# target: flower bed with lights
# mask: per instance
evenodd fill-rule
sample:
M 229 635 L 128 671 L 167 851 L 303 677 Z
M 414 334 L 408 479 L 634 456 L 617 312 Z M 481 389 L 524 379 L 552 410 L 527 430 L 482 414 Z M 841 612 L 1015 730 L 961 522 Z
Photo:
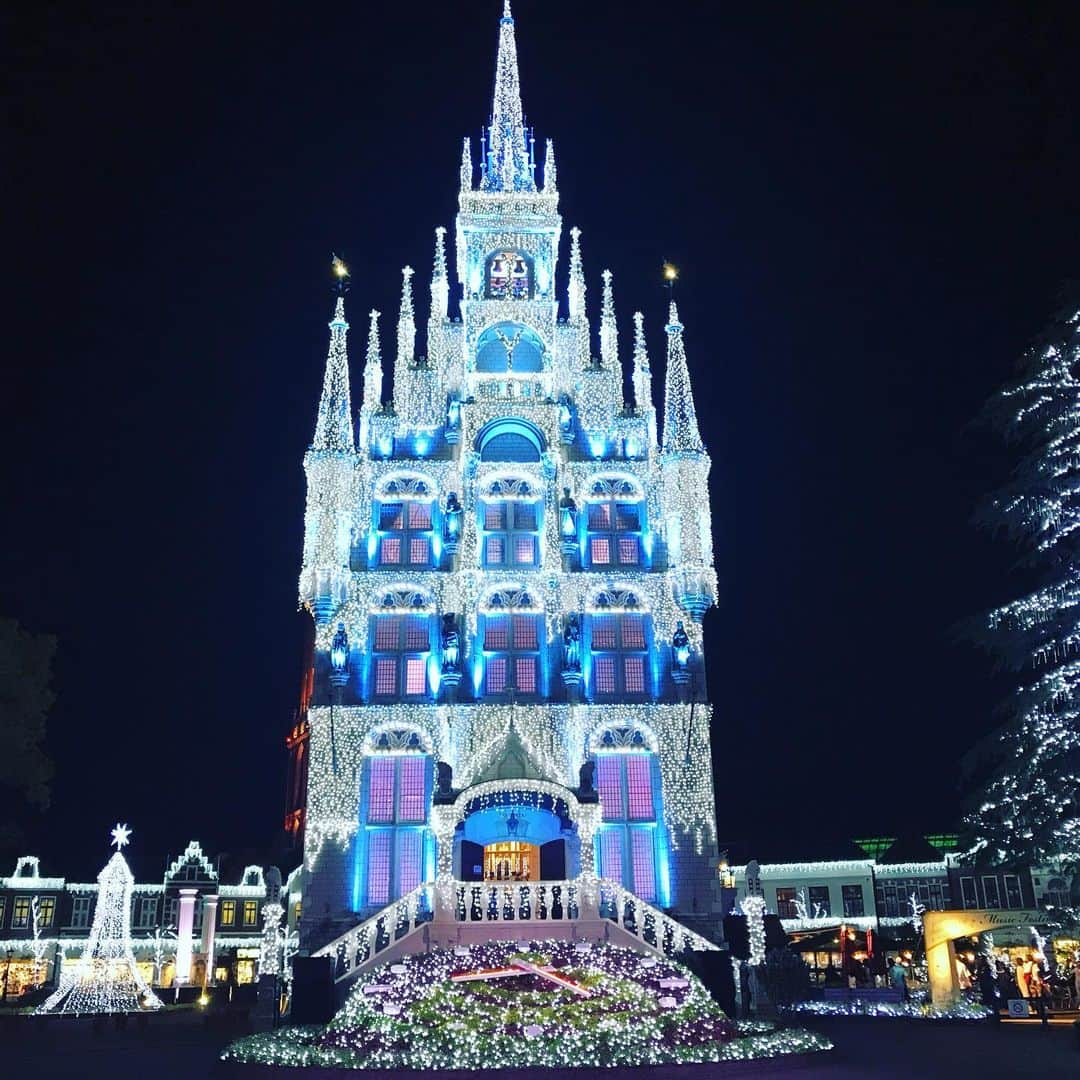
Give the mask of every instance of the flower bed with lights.
M 789 1013 L 829 1017 L 879 1017 L 939 1021 L 975 1021 L 984 1020 L 993 1014 L 990 1009 L 974 1001 L 961 999 L 949 1007 L 935 1006 L 928 1001 L 884 1002 L 855 998 L 849 1001 L 808 1001 L 795 1004 L 784 1010 Z
M 684 966 L 624 949 L 568 942 L 501 943 L 419 954 L 361 974 L 345 1005 L 326 1028 L 293 1028 L 243 1039 L 226 1050 L 224 1060 L 286 1066 L 403 1069 L 472 1069 L 510 1067 L 592 1067 L 651 1065 L 744 1060 L 830 1049 L 832 1044 L 818 1034 L 796 1029 L 779 1030 L 770 1023 L 731 1021 L 712 1000 L 702 984 Z

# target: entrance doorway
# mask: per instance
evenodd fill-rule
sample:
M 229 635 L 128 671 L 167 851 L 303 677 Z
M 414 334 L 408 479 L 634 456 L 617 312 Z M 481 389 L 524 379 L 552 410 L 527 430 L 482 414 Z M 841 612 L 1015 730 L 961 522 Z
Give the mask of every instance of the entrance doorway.
M 484 881 L 533 881 L 540 879 L 540 850 L 538 846 L 521 841 L 512 840 L 495 842 L 484 847 Z

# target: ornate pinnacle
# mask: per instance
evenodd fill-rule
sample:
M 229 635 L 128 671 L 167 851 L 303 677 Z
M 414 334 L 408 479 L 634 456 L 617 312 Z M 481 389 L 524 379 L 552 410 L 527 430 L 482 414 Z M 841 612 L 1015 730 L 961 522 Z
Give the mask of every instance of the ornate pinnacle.
M 549 138 L 546 143 L 546 150 L 543 183 L 543 191 L 547 194 L 552 194 L 557 193 L 557 173 L 553 141 Z
M 686 452 L 703 453 L 705 448 L 700 436 L 683 338 L 684 327 L 680 321 L 676 304 L 672 299 L 669 309 L 669 321 L 665 328 L 668 335 L 667 364 L 665 384 L 665 418 L 661 450 L 666 453 L 681 453 Z
M 465 137 L 463 143 L 460 171 L 460 190 L 464 192 L 472 190 L 473 169 L 471 154 L 471 138 Z

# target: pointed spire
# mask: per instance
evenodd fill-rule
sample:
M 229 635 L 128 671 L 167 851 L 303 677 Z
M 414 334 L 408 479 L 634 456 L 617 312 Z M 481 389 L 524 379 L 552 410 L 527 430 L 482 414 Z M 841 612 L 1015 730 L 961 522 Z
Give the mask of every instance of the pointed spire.
M 446 317 L 448 300 L 448 288 L 445 243 L 446 228 L 442 226 L 435 228 L 435 246 L 431 287 L 431 318 L 440 320 Z
M 460 171 L 460 190 L 464 192 L 472 190 L 473 175 L 473 167 L 471 153 L 471 139 L 465 136 L 463 143 Z
M 383 372 L 381 362 L 381 350 L 378 323 L 380 312 L 373 309 L 369 314 L 370 323 L 364 371 L 363 408 L 373 411 L 381 409 Z
M 414 359 L 416 329 L 411 279 L 414 273 L 412 267 L 406 266 L 402 270 L 403 279 L 397 333 L 397 365 L 402 371 Z M 395 368 L 395 377 L 398 375 Z
M 634 328 L 633 371 L 632 378 L 636 408 L 642 413 L 653 408 L 651 368 L 645 339 L 642 314 L 639 310 L 633 314 Z
M 665 328 L 668 335 L 667 362 L 665 385 L 665 418 L 661 450 L 665 453 L 677 453 L 690 452 L 703 453 L 705 449 L 700 436 L 683 339 L 683 326 L 679 320 L 676 303 L 672 300 L 670 304 L 668 323 Z
M 553 141 L 549 138 L 546 143 L 546 151 L 543 181 L 543 192 L 546 194 L 553 194 L 557 193 L 557 173 Z
M 617 328 L 615 314 L 611 270 L 605 269 L 602 273 L 603 282 L 600 333 L 600 353 L 603 366 L 613 371 L 618 371 Z
M 489 145 L 484 170 L 482 189 L 490 191 L 535 191 L 528 144 L 526 136 L 521 102 L 513 19 L 510 8 L 509 0 L 505 0 L 503 16 L 501 20 Z
M 329 325 L 331 335 L 312 449 L 318 451 L 332 451 L 353 452 L 355 448 L 351 420 L 351 410 L 347 347 L 347 334 L 349 326 L 345 318 L 343 296 L 339 295 L 336 302 L 334 316 Z
M 571 240 L 568 307 L 570 320 L 574 321 L 585 315 L 585 284 L 581 258 L 580 241 L 581 230 L 575 226 L 570 230 Z

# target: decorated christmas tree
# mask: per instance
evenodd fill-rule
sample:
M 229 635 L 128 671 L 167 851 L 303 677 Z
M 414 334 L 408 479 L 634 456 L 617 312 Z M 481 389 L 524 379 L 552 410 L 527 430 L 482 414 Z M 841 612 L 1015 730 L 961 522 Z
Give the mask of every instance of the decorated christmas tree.
M 989 613 L 990 644 L 1023 678 L 1009 702 L 1007 722 L 979 747 L 974 759 L 982 781 L 966 818 L 977 848 L 995 861 L 1022 859 L 1036 865 L 1052 860 L 1074 867 L 1080 860 L 1080 565 L 1077 548 L 1080 514 L 1080 298 L 1075 297 L 1028 352 L 1019 380 L 998 395 L 993 404 L 1008 437 L 1020 448 L 1022 456 L 1009 485 L 1000 491 L 990 506 L 993 523 L 1019 541 L 1037 586 L 1029 593 Z
M 161 1003 L 138 971 L 132 948 L 130 921 L 133 875 L 120 850 L 128 841 L 131 830 L 118 823 L 112 831 L 113 844 L 118 848 L 98 876 L 99 890 L 92 928 L 82 958 L 74 971 L 61 977 L 58 988 L 37 1010 L 43 1013 L 57 1012 L 83 1014 L 128 1012 L 161 1008 Z

